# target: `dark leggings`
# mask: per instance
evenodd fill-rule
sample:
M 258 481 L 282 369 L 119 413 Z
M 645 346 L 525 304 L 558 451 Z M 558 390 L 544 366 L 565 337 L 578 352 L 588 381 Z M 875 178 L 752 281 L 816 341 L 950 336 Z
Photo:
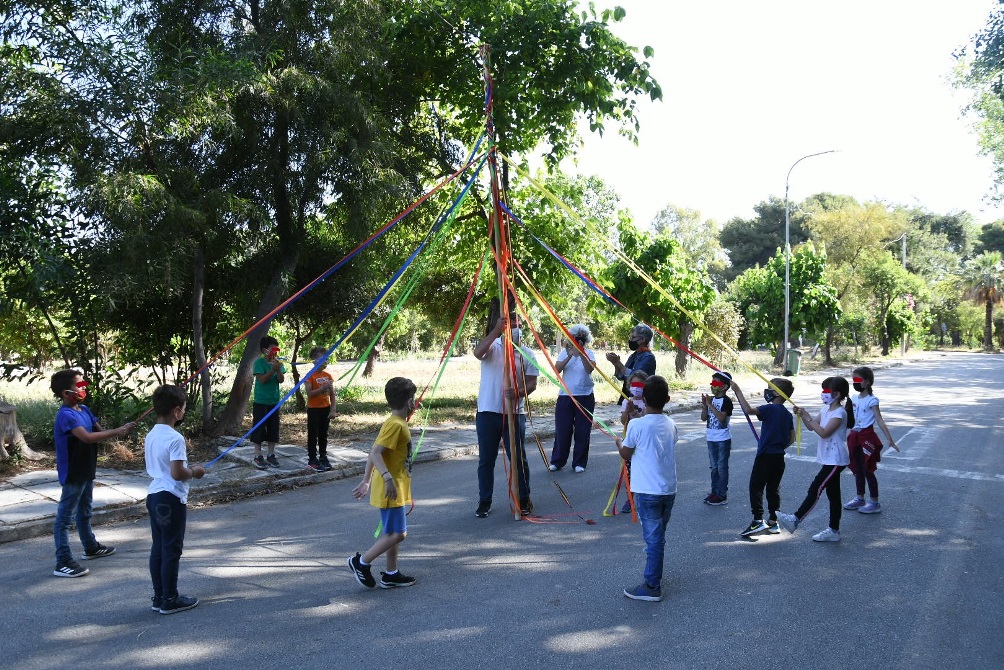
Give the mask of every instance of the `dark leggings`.
M 321 457 L 326 458 L 327 441 L 330 424 L 330 407 L 307 407 L 307 442 L 308 460 L 315 460 L 319 453 Z
M 763 519 L 763 506 L 764 490 L 766 494 L 770 521 L 776 521 L 776 513 L 780 508 L 780 485 L 785 469 L 784 454 L 766 454 L 758 454 L 755 458 L 749 482 L 750 506 L 754 519 Z
M 852 469 L 855 477 L 856 493 L 858 496 L 863 498 L 866 490 L 866 482 L 871 498 L 877 500 L 879 496 L 879 491 L 877 479 L 874 472 L 869 472 L 867 468 L 864 450 L 861 447 L 851 450 L 850 457 L 854 465 Z
M 794 513 L 799 520 L 803 519 L 814 507 L 822 495 L 824 488 L 829 502 L 830 510 L 829 527 L 835 531 L 839 531 L 839 527 L 842 511 L 840 488 L 840 474 L 846 466 L 840 465 L 823 465 L 808 489 L 807 496 L 798 509 Z

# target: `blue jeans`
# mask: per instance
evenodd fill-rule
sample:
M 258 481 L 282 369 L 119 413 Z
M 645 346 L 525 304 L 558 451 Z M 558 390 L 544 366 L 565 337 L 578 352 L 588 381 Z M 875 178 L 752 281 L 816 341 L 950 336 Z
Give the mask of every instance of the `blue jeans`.
M 180 559 L 182 554 L 186 527 L 187 507 L 178 497 L 166 490 L 147 495 L 146 506 L 149 514 L 152 538 L 152 546 L 149 561 L 149 569 L 156 598 L 170 599 L 179 596 L 177 587 Z
M 68 482 L 62 485 L 61 497 L 57 507 L 56 519 L 54 525 L 54 539 L 57 565 L 66 563 L 74 558 L 69 546 L 68 531 L 71 521 L 75 522 L 78 534 L 85 551 L 95 549 L 98 544 L 91 527 L 93 488 L 93 481 L 85 482 Z
M 662 578 L 665 547 L 665 530 L 671 516 L 671 512 L 675 499 L 675 495 L 661 495 L 641 493 L 633 493 L 637 514 L 641 522 L 643 535 L 646 545 L 646 553 L 647 557 L 644 578 L 647 585 L 654 588 L 660 588 Z
M 493 412 L 477 412 L 476 417 L 476 430 L 478 439 L 479 455 L 478 471 L 479 502 L 490 502 L 493 496 L 494 480 L 494 472 L 498 454 L 498 447 L 501 440 L 510 459 L 517 469 L 513 476 L 518 476 L 519 502 L 523 503 L 529 500 L 530 493 L 528 465 L 524 445 L 526 416 L 521 414 L 516 415 L 518 424 L 515 428 L 516 446 L 516 455 L 514 459 L 510 449 L 508 423 L 506 415 Z
M 711 473 L 711 492 L 722 498 L 727 498 L 729 475 L 729 460 L 731 448 L 731 439 L 723 441 L 707 441 Z

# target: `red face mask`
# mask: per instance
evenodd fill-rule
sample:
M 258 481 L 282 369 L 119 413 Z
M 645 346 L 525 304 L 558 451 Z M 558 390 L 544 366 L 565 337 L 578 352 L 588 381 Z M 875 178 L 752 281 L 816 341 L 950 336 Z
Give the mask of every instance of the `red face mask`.
M 717 379 L 713 379 L 711 382 L 711 387 L 716 388 L 721 388 L 725 386 L 725 384 Z
M 77 401 L 81 401 L 85 400 L 87 396 L 87 392 L 86 388 L 89 384 L 86 380 L 75 383 L 75 389 L 68 390 L 68 392 L 72 393 Z
M 865 381 L 863 378 L 859 377 L 852 377 L 852 383 L 860 384 L 864 382 Z
M 275 357 L 279 354 L 280 348 L 278 347 L 270 347 L 272 348 L 268 349 L 267 354 L 270 357 Z

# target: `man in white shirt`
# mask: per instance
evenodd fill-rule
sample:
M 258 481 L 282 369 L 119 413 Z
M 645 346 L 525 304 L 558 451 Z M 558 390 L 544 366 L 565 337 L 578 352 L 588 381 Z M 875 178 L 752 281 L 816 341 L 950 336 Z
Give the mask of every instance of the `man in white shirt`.
M 509 319 L 503 315 L 475 348 L 474 354 L 481 362 L 481 374 L 476 421 L 479 449 L 478 480 L 480 500 L 474 516 L 481 518 L 487 517 L 491 508 L 494 484 L 494 472 L 498 454 L 499 441 L 503 442 L 511 463 L 515 463 L 513 475 L 518 481 L 520 511 L 527 516 L 533 510 L 530 499 L 529 470 L 524 446 L 525 430 L 525 414 L 524 399 L 536 389 L 538 372 L 533 354 L 528 360 L 514 347 L 512 365 L 507 385 L 506 366 L 506 353 L 502 335 L 509 327 Z M 506 406 L 513 403 L 514 425 L 516 448 L 514 454 L 510 447 L 510 432 Z M 508 333 L 515 345 L 520 341 L 521 323 L 518 317 L 513 317 L 514 325 Z

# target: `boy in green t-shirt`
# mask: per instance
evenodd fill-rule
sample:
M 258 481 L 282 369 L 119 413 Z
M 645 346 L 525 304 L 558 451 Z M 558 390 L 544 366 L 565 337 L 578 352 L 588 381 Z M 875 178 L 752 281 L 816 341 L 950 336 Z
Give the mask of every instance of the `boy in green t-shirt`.
M 270 465 L 277 468 L 281 467 L 275 455 L 275 447 L 279 438 L 280 413 L 277 407 L 281 398 L 280 384 L 284 381 L 285 365 L 278 359 L 279 343 L 274 337 L 266 336 L 260 339 L 260 357 L 254 361 L 253 372 L 255 380 L 253 394 L 253 425 L 257 425 L 272 409 L 277 409 L 260 426 L 251 433 L 250 440 L 255 447 L 254 466 L 260 470 L 265 470 Z M 268 455 L 265 459 L 262 454 L 262 442 L 268 442 Z
M 371 563 L 386 552 L 387 558 L 387 572 L 381 572 L 380 587 L 386 589 L 411 586 L 416 580 L 397 571 L 398 546 L 407 536 L 405 507 L 411 504 L 411 491 L 410 487 L 411 443 L 407 419 L 415 407 L 416 385 L 410 380 L 399 376 L 388 381 L 385 387 L 385 396 L 392 410 L 374 443 L 365 467 L 363 481 L 352 491 L 355 498 L 362 499 L 369 490 L 370 504 L 380 510 L 383 533 L 364 554 L 357 553 L 346 560 L 358 583 L 371 589 L 377 583 L 371 572 Z M 374 468 L 381 475 L 370 487 Z

